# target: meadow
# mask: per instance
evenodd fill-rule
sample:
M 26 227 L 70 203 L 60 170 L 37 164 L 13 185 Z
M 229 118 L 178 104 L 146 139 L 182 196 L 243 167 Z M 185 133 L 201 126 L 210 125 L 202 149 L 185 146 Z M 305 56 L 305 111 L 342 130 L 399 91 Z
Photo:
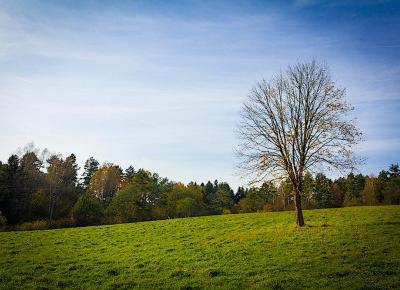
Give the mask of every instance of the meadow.
M 400 287 L 400 206 L 366 206 L 334 209 L 308 210 L 304 211 L 306 226 L 300 229 L 295 226 L 293 212 L 257 213 L 189 218 L 137 223 L 52 230 L 0 233 L 0 289 L 57 289 L 61 288 L 102 289 L 162 288 L 169 289 L 249 289 L 314 289 L 318 288 L 335 289 L 387 289 Z

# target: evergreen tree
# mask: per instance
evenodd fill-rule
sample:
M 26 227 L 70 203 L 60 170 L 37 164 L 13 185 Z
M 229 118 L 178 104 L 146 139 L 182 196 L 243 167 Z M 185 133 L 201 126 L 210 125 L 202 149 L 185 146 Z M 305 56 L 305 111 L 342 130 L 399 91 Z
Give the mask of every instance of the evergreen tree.
M 82 176 L 82 185 L 85 190 L 88 188 L 90 182 L 91 176 L 92 178 L 93 173 L 97 171 L 99 167 L 99 162 L 95 159 L 92 157 L 90 157 L 90 158 L 86 160 L 84 167 L 84 172 Z
M 392 177 L 396 177 L 400 176 L 400 172 L 399 165 L 397 164 L 391 164 L 390 168 L 389 169 L 389 176 Z
M 135 171 L 135 170 L 133 166 L 129 166 L 125 171 L 124 173 L 124 177 L 127 181 L 128 183 L 131 182 L 133 175 L 134 177 Z
M 316 174 L 315 179 L 314 193 L 316 204 L 318 208 L 325 208 L 332 207 L 333 205 L 333 199 L 330 192 L 331 184 L 332 183 L 324 174 L 320 173 Z
M 20 176 L 19 159 L 17 155 L 11 155 L 6 165 L 1 163 L 0 168 L 0 210 L 4 216 L 8 223 L 13 224 L 18 222 L 19 218 L 17 208 L 18 202 L 17 197 L 17 193 L 19 189 Z
M 314 191 L 313 193 L 314 185 L 314 180 L 312 174 L 309 172 L 308 171 L 304 177 L 303 188 L 303 195 L 302 197 L 304 200 L 303 204 L 305 205 L 305 208 L 311 208 L 312 206 L 314 195 L 313 197 Z
M 237 205 L 241 199 L 245 198 L 245 191 L 244 187 L 239 186 L 236 193 L 233 198 L 234 201 Z

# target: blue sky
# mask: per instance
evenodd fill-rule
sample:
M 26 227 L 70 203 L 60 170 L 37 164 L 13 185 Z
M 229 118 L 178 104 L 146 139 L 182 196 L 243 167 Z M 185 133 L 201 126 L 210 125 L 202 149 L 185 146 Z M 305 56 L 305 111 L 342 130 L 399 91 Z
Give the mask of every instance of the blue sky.
M 365 174 L 375 173 L 400 160 L 400 5 L 397 1 L 303 1 L 21 1 L 0 1 L 0 129 L 0 160 L 4 161 L 21 146 L 32 141 L 40 148 L 46 147 L 64 155 L 76 153 L 80 165 L 92 155 L 101 162 L 108 161 L 126 167 L 130 164 L 148 169 L 177 181 L 189 181 L 226 180 L 236 187 L 244 183 L 235 173 L 236 160 L 233 152 L 237 143 L 233 130 L 238 122 L 241 105 L 253 85 L 262 78 L 267 79 L 289 65 L 314 58 L 327 63 L 337 84 L 347 88 L 347 98 L 355 107 L 354 116 L 364 134 L 364 141 L 356 150 L 367 161 L 359 170 Z

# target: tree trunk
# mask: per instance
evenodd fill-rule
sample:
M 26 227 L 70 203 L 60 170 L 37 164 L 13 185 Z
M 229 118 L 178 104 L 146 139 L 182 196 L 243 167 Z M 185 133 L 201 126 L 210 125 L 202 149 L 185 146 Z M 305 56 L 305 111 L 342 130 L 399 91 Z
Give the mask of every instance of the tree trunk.
M 295 214 L 296 224 L 301 227 L 304 226 L 304 221 L 301 204 L 301 196 L 299 191 L 297 190 L 295 190 L 295 200 L 294 198 L 295 204 Z
M 49 211 L 49 224 L 52 224 L 53 214 L 53 212 L 55 204 L 54 198 L 54 194 L 51 192 L 50 196 Z

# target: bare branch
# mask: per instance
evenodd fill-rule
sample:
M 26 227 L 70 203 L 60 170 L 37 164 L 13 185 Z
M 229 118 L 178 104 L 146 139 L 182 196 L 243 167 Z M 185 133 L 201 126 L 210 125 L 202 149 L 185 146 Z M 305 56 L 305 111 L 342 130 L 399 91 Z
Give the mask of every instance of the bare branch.
M 241 160 L 239 167 L 246 176 L 252 176 L 251 182 L 260 182 L 266 179 L 289 178 L 300 190 L 305 171 L 313 171 L 317 165 L 340 170 L 355 168 L 357 161 L 352 150 L 353 145 L 357 144 L 361 138 L 361 133 L 355 126 L 353 120 L 347 118 L 348 113 L 353 110 L 344 100 L 345 90 L 337 87 L 331 79 L 328 68 L 313 61 L 309 63 L 301 63 L 287 69 L 287 71 L 278 75 L 269 82 L 262 80 L 251 91 L 241 113 L 241 120 L 237 133 L 240 142 L 237 153 Z

